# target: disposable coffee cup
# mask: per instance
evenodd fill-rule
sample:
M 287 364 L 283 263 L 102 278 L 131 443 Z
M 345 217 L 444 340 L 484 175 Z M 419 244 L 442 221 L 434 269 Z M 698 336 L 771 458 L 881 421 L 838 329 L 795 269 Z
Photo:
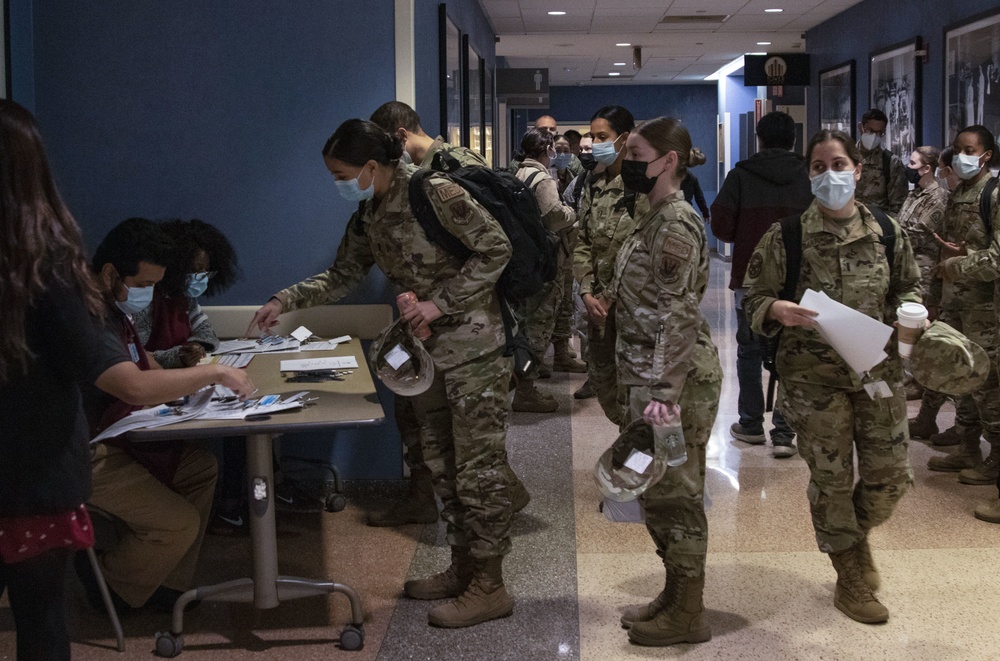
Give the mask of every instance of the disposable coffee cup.
M 904 303 L 897 308 L 898 334 L 898 350 L 901 358 L 908 358 L 915 344 L 923 332 L 928 315 L 927 307 L 917 303 Z

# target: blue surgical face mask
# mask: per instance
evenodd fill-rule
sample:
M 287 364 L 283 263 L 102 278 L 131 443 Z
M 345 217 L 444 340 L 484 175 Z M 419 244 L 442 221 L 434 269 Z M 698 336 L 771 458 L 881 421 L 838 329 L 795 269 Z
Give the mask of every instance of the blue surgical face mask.
M 812 192 L 821 206 L 832 211 L 840 210 L 850 202 L 854 194 L 855 188 L 854 169 L 842 171 L 829 170 L 811 177 L 811 188 Z
M 615 143 L 623 136 L 620 136 L 613 141 L 601 142 L 595 142 L 592 147 L 593 155 L 598 162 L 610 166 L 617 160 L 619 153 L 615 148 Z
M 571 160 L 571 153 L 558 153 L 550 159 L 551 165 L 560 170 L 565 170 L 568 166 Z
M 982 168 L 980 161 L 983 155 L 954 154 L 952 167 L 960 179 L 965 180 L 973 178 L 981 172 Z
M 206 290 L 212 273 L 208 272 L 189 273 L 187 283 L 187 296 L 192 299 L 197 298 L 202 295 Z
M 353 202 L 358 202 L 372 198 L 374 194 L 374 175 L 372 175 L 370 184 L 367 188 L 361 189 L 359 182 L 361 174 L 360 172 L 357 178 L 347 181 L 335 180 L 334 183 L 339 193 L 345 200 Z
M 129 287 L 125 285 L 127 292 L 127 301 L 116 301 L 116 304 L 122 312 L 129 315 L 133 315 L 147 308 L 152 303 L 154 286 L 142 287 Z

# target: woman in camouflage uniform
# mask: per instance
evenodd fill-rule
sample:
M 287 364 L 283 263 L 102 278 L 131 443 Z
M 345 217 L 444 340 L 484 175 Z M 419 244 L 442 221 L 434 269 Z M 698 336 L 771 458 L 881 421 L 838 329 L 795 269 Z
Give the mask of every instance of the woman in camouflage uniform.
M 688 457 L 680 466 L 668 467 L 663 478 L 640 497 L 648 530 L 667 571 L 664 591 L 650 604 L 626 610 L 621 619 L 634 643 L 657 646 L 710 640 L 711 632 L 704 615 L 702 598 L 707 544 L 707 524 L 703 498 L 707 445 L 718 408 L 722 374 L 717 351 L 699 307 L 707 286 L 709 259 L 703 220 L 685 200 L 680 187 L 691 155 L 691 137 L 678 120 L 661 117 L 642 125 L 627 138 L 628 157 L 621 165 L 625 185 L 649 196 L 650 210 L 638 217 L 634 233 L 626 239 L 617 258 L 614 277 L 608 291 L 618 310 L 617 357 L 620 383 L 627 400 L 625 423 L 642 418 L 649 424 L 665 424 L 678 404 Z
M 591 121 L 594 157 L 606 169 L 592 178 L 590 185 L 585 187 L 578 214 L 580 231 L 574 253 L 574 275 L 580 286 L 580 295 L 586 307 L 589 320 L 587 351 L 588 382 L 608 419 L 621 427 L 625 416 L 619 398 L 615 359 L 616 325 L 614 306 L 607 291 L 615 266 L 615 259 L 623 242 L 633 231 L 636 218 L 649 208 L 646 196 L 627 191 L 620 175 L 627 137 L 634 126 L 634 118 L 628 110 L 619 106 L 606 106 L 597 111 Z
M 754 332 L 773 337 L 784 327 L 778 346 L 779 407 L 799 438 L 800 453 L 811 470 L 807 492 L 819 549 L 829 554 L 838 574 L 834 604 L 854 620 L 871 624 L 888 620 L 888 610 L 873 596 L 881 581 L 873 563 L 867 535 L 870 529 L 886 521 L 914 478 L 907 459 L 908 435 L 901 363 L 894 338 L 884 347 L 889 356 L 870 371 L 872 382 L 892 389 L 887 397 L 877 391 L 870 397 L 860 378 L 815 330 L 815 312 L 797 305 L 806 289 L 812 289 L 884 323 L 893 324 L 900 302 L 921 302 L 919 272 L 906 234 L 889 218 L 894 235 L 893 254 L 887 255 L 880 224 L 867 208 L 855 200 L 854 191 L 861 174 L 861 154 L 849 136 L 841 132 L 823 130 L 815 135 L 808 146 L 807 161 L 815 200 L 801 217 L 801 267 L 793 300 L 778 300 L 786 281 L 786 249 L 780 225 L 775 225 L 763 236 L 748 265 L 745 307 Z M 860 481 L 854 484 L 854 451 L 858 457 Z
M 453 563 L 442 573 L 426 579 L 406 582 L 403 592 L 416 599 L 458 598 L 430 610 L 429 623 L 444 627 L 464 627 L 511 614 L 514 605 L 504 586 L 500 564 L 510 549 L 511 504 L 505 445 L 508 416 L 507 393 L 512 370 L 511 360 L 503 356 L 505 336 L 495 285 L 511 255 L 511 245 L 502 227 L 463 188 L 438 172 L 424 178 L 424 191 L 443 227 L 472 251 L 465 261 L 430 241 L 410 208 L 408 193 L 410 180 L 418 168 L 401 163 L 402 143 L 371 122 L 354 118 L 341 125 L 323 148 L 324 161 L 343 197 L 362 204 L 347 225 L 334 262 L 328 269 L 276 294 L 257 312 L 252 323 L 266 330 L 275 324 L 279 313 L 340 300 L 362 282 L 372 266 L 377 265 L 400 291 L 413 291 L 420 300 L 401 316 L 414 327 L 427 322 L 433 334 L 423 343 L 434 361 L 434 379 L 429 391 L 411 398 L 420 426 L 422 456 L 432 474 L 435 492 L 441 498 Z

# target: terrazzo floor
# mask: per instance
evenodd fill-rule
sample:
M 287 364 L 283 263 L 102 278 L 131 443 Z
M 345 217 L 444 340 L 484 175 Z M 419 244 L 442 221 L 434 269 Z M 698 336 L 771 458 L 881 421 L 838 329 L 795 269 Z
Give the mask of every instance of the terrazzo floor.
M 282 574 L 330 578 L 356 587 L 365 598 L 365 648 L 352 652 L 339 649 L 336 640 L 349 615 L 346 599 L 317 597 L 289 602 L 267 612 L 240 605 L 206 603 L 187 617 L 183 659 L 214 659 L 475 660 L 760 659 L 891 660 L 1000 659 L 1000 527 L 973 519 L 973 505 L 996 495 L 993 487 L 960 486 L 954 474 L 928 472 L 927 459 L 938 452 L 920 441 L 910 443 L 916 482 L 889 522 L 872 533 L 872 543 L 885 585 L 879 595 L 892 614 L 888 624 L 870 627 L 845 618 L 832 604 L 835 575 L 827 557 L 816 550 L 805 494 L 808 472 L 801 458 L 773 459 L 769 446 L 752 446 L 730 439 L 727 430 L 736 417 L 734 317 L 726 263 L 713 258 L 711 285 L 703 303 L 726 373 L 720 411 L 708 449 L 709 547 L 705 601 L 713 634 L 711 642 L 657 649 L 632 646 L 617 622 L 623 607 L 652 599 L 663 585 L 662 568 L 643 525 L 608 522 L 597 510 L 598 492 L 591 476 L 594 461 L 617 434 L 594 400 L 577 401 L 569 396 L 583 383 L 583 376 L 559 374 L 539 386 L 559 399 L 561 412 L 551 415 L 513 413 L 508 443 L 512 464 L 534 497 L 513 522 L 513 548 L 504 565 L 507 584 L 517 603 L 513 617 L 451 632 L 426 626 L 426 613 L 433 604 L 400 599 L 402 581 L 439 570 L 447 564 L 448 552 L 441 525 L 377 529 L 364 526 L 365 513 L 391 502 L 384 491 L 360 488 L 340 513 L 279 513 L 279 561 Z M 76 591 L 71 603 L 74 659 L 153 659 L 153 633 L 169 627 L 169 617 L 145 612 L 125 618 L 126 653 L 115 652 L 107 617 L 84 606 Z M 245 538 L 207 538 L 198 577 L 209 583 L 242 576 L 251 561 Z M 13 622 L 5 602 L 0 602 L 0 659 L 14 659 Z M 948 405 L 938 420 L 943 427 L 951 423 L 954 410 Z

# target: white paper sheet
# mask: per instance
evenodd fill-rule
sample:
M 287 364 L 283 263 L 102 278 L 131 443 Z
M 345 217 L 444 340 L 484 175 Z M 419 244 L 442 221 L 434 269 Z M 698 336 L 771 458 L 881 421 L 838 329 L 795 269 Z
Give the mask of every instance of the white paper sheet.
M 798 305 L 817 312 L 816 320 L 819 333 L 856 373 L 861 375 L 870 370 L 888 357 L 883 349 L 891 336 L 894 329 L 883 323 L 832 299 L 824 293 L 807 289 Z
M 332 339 L 325 341 L 316 341 L 304 344 L 300 347 L 300 351 L 316 351 L 333 350 L 340 344 L 351 340 L 350 336 L 347 335 Z
M 153 428 L 181 422 L 199 417 L 209 407 L 212 398 L 215 394 L 215 388 L 207 387 L 191 395 L 187 403 L 180 408 L 180 414 L 174 413 L 172 408 L 163 405 L 134 412 L 106 428 L 103 432 L 91 440 L 91 444 L 112 438 L 136 429 Z
M 291 371 L 307 371 L 337 369 L 355 369 L 359 367 L 355 356 L 343 356 L 341 357 L 330 357 L 306 359 L 284 360 L 280 361 L 280 369 L 282 372 Z
M 225 353 L 248 351 L 256 348 L 258 345 L 255 340 L 225 340 L 220 342 L 218 349 L 211 355 L 227 354 Z

